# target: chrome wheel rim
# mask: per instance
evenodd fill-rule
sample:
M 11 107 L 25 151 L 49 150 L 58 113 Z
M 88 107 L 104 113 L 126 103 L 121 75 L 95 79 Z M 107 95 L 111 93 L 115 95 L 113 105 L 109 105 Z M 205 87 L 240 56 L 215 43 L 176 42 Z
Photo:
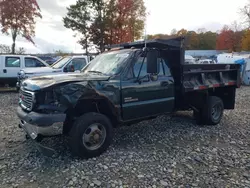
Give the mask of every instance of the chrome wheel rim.
M 95 150 L 100 148 L 103 144 L 106 138 L 106 130 L 104 126 L 102 124 L 98 123 L 93 123 L 95 124 L 91 124 L 85 131 L 82 137 L 83 145 L 89 150 Z
M 211 112 L 212 116 L 214 120 L 218 120 L 219 119 L 221 115 L 222 107 L 218 104 L 216 105 L 214 105 Z

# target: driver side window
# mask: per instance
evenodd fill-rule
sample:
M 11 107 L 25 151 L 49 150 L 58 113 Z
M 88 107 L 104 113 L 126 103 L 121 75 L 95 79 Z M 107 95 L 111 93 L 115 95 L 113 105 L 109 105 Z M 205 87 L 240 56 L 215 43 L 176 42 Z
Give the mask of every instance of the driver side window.
M 147 59 L 146 57 L 142 57 L 142 56 L 138 58 L 135 63 L 133 68 L 134 76 L 135 77 L 137 78 L 139 75 L 139 77 L 143 77 L 147 75 Z
M 45 65 L 37 59 L 33 58 L 25 58 L 25 67 L 29 67 L 27 68 L 34 67 L 45 67 Z
M 131 68 L 130 68 L 126 78 L 125 78 L 126 80 L 145 77 L 148 73 L 147 72 L 147 57 L 140 56 L 135 62 Z M 158 76 L 171 76 L 170 70 L 167 64 L 166 60 L 163 60 L 165 59 L 159 57 L 155 63 L 159 64 L 158 65 Z
M 76 58 L 74 59 L 67 65 L 67 69 L 69 72 L 73 70 L 71 70 L 72 68 L 73 65 L 74 71 L 78 71 L 83 69 L 86 65 L 87 63 L 85 59 L 86 58 Z

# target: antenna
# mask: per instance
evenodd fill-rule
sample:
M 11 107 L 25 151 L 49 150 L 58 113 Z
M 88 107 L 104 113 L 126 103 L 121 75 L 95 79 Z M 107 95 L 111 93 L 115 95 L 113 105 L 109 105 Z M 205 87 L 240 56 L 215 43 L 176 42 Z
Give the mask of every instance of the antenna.
M 151 15 L 150 14 L 149 10 L 146 14 L 145 21 L 145 26 L 144 24 L 145 29 L 144 30 L 144 41 L 145 45 L 143 50 L 145 51 L 147 47 L 147 16 Z

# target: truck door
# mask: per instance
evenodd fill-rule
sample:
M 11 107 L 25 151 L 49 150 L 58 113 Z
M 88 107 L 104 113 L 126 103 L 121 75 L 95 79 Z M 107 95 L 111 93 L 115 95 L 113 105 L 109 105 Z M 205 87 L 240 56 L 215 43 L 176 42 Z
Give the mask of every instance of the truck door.
M 15 80 L 17 79 L 17 75 L 21 68 L 21 61 L 20 57 L 14 56 L 6 56 L 4 60 L 3 67 L 1 75 L 3 75 L 4 78 L 11 80 Z
M 147 58 L 143 55 L 142 55 L 135 60 L 135 61 L 131 63 L 129 70 L 125 77 L 125 80 L 121 81 L 122 93 L 122 116 L 124 120 L 131 120 L 144 117 L 156 115 L 166 112 L 171 112 L 174 107 L 174 81 L 169 69 L 165 60 L 161 58 L 158 58 L 158 66 L 159 67 L 158 80 L 152 81 L 147 73 Z M 138 77 L 140 81 L 138 83 L 137 79 Z

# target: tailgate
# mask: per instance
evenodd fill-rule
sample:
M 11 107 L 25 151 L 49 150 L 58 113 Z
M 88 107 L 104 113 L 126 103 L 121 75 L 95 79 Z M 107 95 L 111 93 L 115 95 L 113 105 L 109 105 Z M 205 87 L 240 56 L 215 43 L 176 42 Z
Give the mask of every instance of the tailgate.
M 197 90 L 203 90 L 211 88 L 222 87 L 231 86 L 240 87 L 241 82 L 240 73 L 240 65 L 238 64 L 186 64 L 182 66 L 182 88 L 184 92 L 187 92 Z

